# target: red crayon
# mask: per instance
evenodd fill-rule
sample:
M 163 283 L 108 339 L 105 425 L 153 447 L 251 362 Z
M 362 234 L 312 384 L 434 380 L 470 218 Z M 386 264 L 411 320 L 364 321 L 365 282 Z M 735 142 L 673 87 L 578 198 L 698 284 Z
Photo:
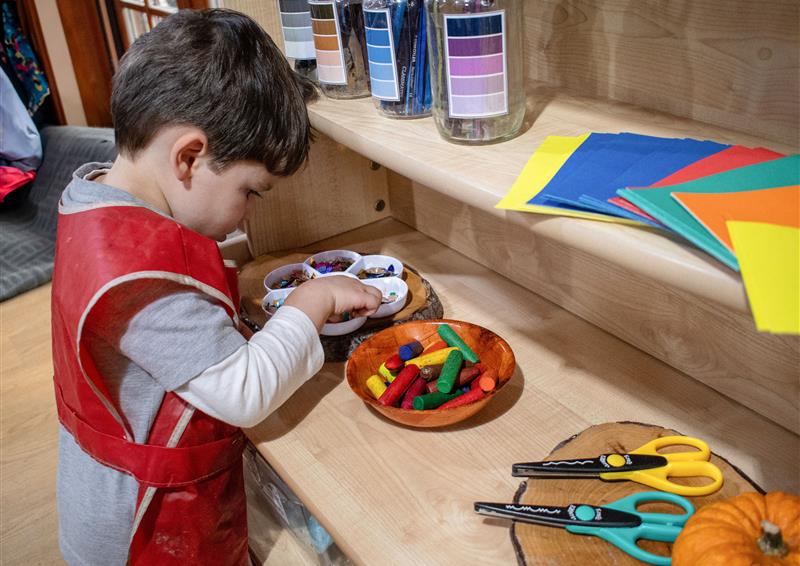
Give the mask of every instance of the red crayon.
M 409 387 L 418 375 L 419 371 L 419 367 L 413 364 L 406 366 L 398 375 L 377 401 L 384 406 L 394 406 Z
M 480 387 L 480 375 L 479 377 L 473 380 L 470 385 L 470 389 L 479 389 Z
M 432 393 L 438 391 L 437 381 L 438 380 L 434 379 L 426 383 L 426 387 L 427 393 Z
M 477 388 L 469 391 L 445 403 L 438 408 L 441 409 L 446 409 L 466 405 L 482 399 L 485 395 L 484 390 Z
M 387 359 L 384 364 L 387 369 L 393 372 L 400 370 L 404 366 L 404 362 L 399 355 L 400 354 L 396 354 Z
M 477 367 L 474 366 L 470 367 L 464 367 L 459 374 L 457 383 L 457 387 L 462 387 L 468 384 L 481 374 L 480 370 Z
M 440 340 L 428 347 L 424 350 L 423 355 L 431 353 L 449 347 L 445 341 Z
M 401 407 L 404 409 L 413 409 L 413 402 L 414 398 L 425 393 L 427 382 L 421 377 L 417 377 L 416 379 L 408 389 L 405 394 L 401 403 Z

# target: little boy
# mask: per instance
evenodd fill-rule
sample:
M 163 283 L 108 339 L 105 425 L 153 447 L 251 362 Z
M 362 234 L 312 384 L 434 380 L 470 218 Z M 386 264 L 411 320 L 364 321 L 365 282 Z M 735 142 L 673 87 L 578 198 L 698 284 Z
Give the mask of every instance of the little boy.
M 244 439 L 240 428 L 257 424 L 321 368 L 324 358 L 317 331 L 329 317 L 346 313 L 370 314 L 380 305 L 380 292 L 351 278 L 336 277 L 313 280 L 296 289 L 266 326 L 248 341 L 237 331 L 236 293 L 223 266 L 217 244 L 244 219 L 248 203 L 269 188 L 274 177 L 292 174 L 306 161 L 311 131 L 305 106 L 314 89 L 293 73 L 277 47 L 254 21 L 233 11 L 179 11 L 136 41 L 123 58 L 114 82 L 112 104 L 118 157 L 113 164 L 90 163 L 77 170 L 62 196 L 52 294 L 54 379 L 60 426 L 60 452 L 57 485 L 61 551 L 70 565 L 242 565 L 248 562 L 246 514 L 241 462 Z

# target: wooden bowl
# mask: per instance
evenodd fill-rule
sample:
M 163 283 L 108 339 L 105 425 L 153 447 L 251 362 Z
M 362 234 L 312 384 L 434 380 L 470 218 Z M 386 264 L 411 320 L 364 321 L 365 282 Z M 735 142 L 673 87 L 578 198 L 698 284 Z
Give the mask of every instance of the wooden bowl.
M 387 328 L 375 334 L 360 344 L 349 359 L 346 366 L 346 377 L 351 388 L 364 402 L 389 419 L 408 426 L 424 428 L 441 427 L 453 424 L 469 418 L 486 406 L 510 379 L 515 370 L 515 356 L 505 340 L 485 328 L 466 322 L 451 320 L 425 320 L 408 322 Z M 498 375 L 497 388 L 475 403 L 447 409 L 436 409 L 423 411 L 383 406 L 373 397 L 366 386 L 366 380 L 377 372 L 383 362 L 398 351 L 399 347 L 413 340 L 418 340 L 426 347 L 440 339 L 437 333 L 438 326 L 445 323 L 449 324 L 480 358 L 480 362 L 495 369 Z

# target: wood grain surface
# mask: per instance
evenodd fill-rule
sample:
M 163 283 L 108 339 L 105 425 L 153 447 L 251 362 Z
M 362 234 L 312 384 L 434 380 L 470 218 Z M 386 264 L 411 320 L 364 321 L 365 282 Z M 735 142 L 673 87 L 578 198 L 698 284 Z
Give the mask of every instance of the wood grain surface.
M 642 563 L 597 537 L 573 535 L 561 528 L 551 528 L 516 522 L 511 526 L 511 536 L 519 550 L 519 564 L 528 566 L 556 564 L 635 565 Z M 652 488 L 628 481 L 606 482 L 596 479 L 547 479 L 533 478 L 525 481 L 516 494 L 513 502 L 525 505 L 565 506 L 574 503 L 596 505 L 603 505 L 633 494 L 653 490 Z M 605 423 L 590 427 L 557 447 L 543 460 L 557 460 L 596 456 L 601 454 L 629 452 L 656 438 L 682 434 L 675 431 L 655 426 L 628 422 L 624 423 Z M 724 484 L 720 490 L 708 496 L 687 498 L 697 508 L 749 491 L 756 491 L 760 489 L 727 461 L 714 453 L 709 460 L 723 472 Z M 638 545 L 650 553 L 670 556 L 671 544 L 642 540 Z M 676 513 L 681 511 L 673 506 L 662 504 L 646 504 L 639 509 L 646 512 Z M 703 485 L 704 480 L 696 478 L 681 478 L 676 481 L 689 485 Z M 681 451 L 692 450 L 685 447 L 676 447 L 668 451 Z
M 443 429 L 413 429 L 400 426 L 370 410 L 345 382 L 344 364 L 329 364 L 265 421 L 247 433 L 262 453 L 355 563 L 403 565 L 513 564 L 516 560 L 507 525 L 488 525 L 472 510 L 473 501 L 486 500 L 488 495 L 512 497 L 520 482 L 510 474 L 511 463 L 544 459 L 556 444 L 593 424 L 615 421 L 649 422 L 703 439 L 765 489 L 800 492 L 800 438 L 795 434 L 495 272 L 396 221 L 387 219 L 319 243 L 321 248 L 368 250 L 410 259 L 442 298 L 448 318 L 471 322 L 492 330 L 508 342 L 516 356 L 517 372 L 489 406 L 466 422 Z

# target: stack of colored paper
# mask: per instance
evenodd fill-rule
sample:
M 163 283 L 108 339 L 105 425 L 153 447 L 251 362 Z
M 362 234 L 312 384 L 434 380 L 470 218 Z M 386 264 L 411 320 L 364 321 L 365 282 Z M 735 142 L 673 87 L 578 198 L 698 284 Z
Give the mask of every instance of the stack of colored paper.
M 532 157 L 511 190 L 498 204 L 498 208 L 650 226 L 675 232 L 735 271 L 740 267 L 759 331 L 800 333 L 800 155 L 786 156 L 766 149 L 724 145 L 711 141 L 663 138 L 628 133 L 616 134 L 593 133 L 574 137 L 548 137 Z

